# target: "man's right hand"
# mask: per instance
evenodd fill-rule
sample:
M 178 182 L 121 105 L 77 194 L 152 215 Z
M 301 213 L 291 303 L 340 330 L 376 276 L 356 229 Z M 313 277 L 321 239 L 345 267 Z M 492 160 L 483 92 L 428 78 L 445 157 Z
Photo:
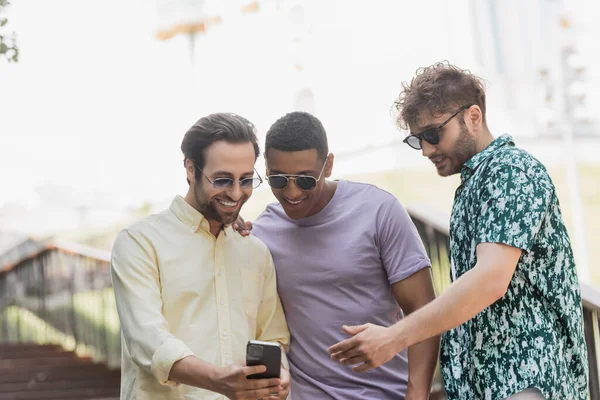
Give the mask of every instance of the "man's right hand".
M 269 398 L 269 396 L 277 394 L 284 389 L 280 386 L 281 382 L 279 378 L 265 379 L 248 379 L 246 376 L 266 372 L 266 366 L 246 366 L 245 362 L 241 361 L 226 367 L 217 367 L 212 374 L 211 379 L 215 386 L 215 391 L 224 395 L 233 400 L 255 400 L 263 398 Z

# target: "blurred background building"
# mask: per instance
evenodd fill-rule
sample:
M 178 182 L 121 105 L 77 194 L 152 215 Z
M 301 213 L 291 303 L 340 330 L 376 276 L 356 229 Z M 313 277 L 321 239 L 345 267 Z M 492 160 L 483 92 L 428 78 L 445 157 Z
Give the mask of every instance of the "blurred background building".
M 548 167 L 555 182 L 583 273 L 600 284 L 600 250 L 595 227 L 600 224 L 600 119 L 592 110 L 600 109 L 600 59 L 598 55 L 600 4 L 597 0 L 472 0 L 374 1 L 308 0 L 179 0 L 82 2 L 73 0 L 31 1 L 13 3 L 9 9 L 10 25 L 18 34 L 22 60 L 16 64 L 0 64 L 0 217 L 0 240 L 28 235 L 58 235 L 109 250 L 116 232 L 131 220 L 165 207 L 175 194 L 187 191 L 179 148 L 184 132 L 200 117 L 214 111 L 232 111 L 248 117 L 258 127 L 262 141 L 270 123 L 291 110 L 305 110 L 318 116 L 326 126 L 335 160 L 334 177 L 374 182 L 395 194 L 405 205 L 420 204 L 448 215 L 458 177 L 440 179 L 426 159 L 400 142 L 406 133 L 396 129 L 393 105 L 403 82 L 411 79 L 416 69 L 446 59 L 485 78 L 488 85 L 488 124 L 493 134 L 511 133 L 519 145 L 540 158 Z M 243 212 L 248 219 L 255 218 L 272 198 L 267 184 L 259 188 Z M 258 170 L 262 172 L 263 159 L 258 160 Z

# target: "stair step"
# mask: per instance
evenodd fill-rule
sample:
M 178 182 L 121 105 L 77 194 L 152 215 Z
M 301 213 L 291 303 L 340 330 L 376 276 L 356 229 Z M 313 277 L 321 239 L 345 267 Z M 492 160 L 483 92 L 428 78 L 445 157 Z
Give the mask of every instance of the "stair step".
M 118 397 L 97 397 L 92 400 L 120 400 L 120 398 Z M 84 398 L 86 399 L 76 399 L 79 400 L 91 400 L 88 398 Z M 73 400 L 75 400 L 74 398 Z
M 10 392 L 33 391 L 42 391 L 71 389 L 84 388 L 94 388 L 119 387 L 120 380 L 119 377 L 109 377 L 111 378 L 99 377 L 94 378 L 88 377 L 84 377 L 84 379 L 56 380 L 57 381 L 39 381 L 34 378 L 27 382 L 5 383 L 0 383 L 0 393 Z
M 101 377 L 111 378 L 116 377 L 120 377 L 120 371 L 110 371 L 104 365 L 98 364 L 90 364 L 83 366 L 76 365 L 62 366 L 59 368 L 46 366 L 37 368 L 29 367 L 22 368 L 15 370 L 3 371 L 0 374 L 0 383 L 25 382 L 29 382 L 32 378 L 41 381 L 53 381 L 69 379 L 84 379 L 88 377 L 99 379 Z
M 46 344 L 40 345 L 42 344 L 28 343 L 0 343 L 0 355 L 5 351 L 16 351 L 39 350 L 44 350 L 42 349 L 51 350 L 63 350 L 62 346 L 55 344 Z
M 76 353 L 64 350 L 60 345 L 41 345 L 26 343 L 24 344 L 0 344 L 0 400 L 118 400 L 120 388 L 120 370 L 112 371 L 102 364 L 94 363 L 90 357 L 78 357 Z
M 119 396 L 119 388 L 79 388 L 77 389 L 53 390 L 42 392 L 33 391 L 31 392 L 8 392 L 0 393 L 0 400 L 38 400 L 61 399 L 66 400 L 83 398 L 92 399 Z
M 79 358 L 76 354 L 70 351 L 64 350 L 47 350 L 35 350 L 25 351 L 15 352 L 17 351 L 6 352 L 0 351 L 0 361 L 5 360 L 30 359 L 41 358 L 53 357 L 58 358 Z
M 71 365 L 80 365 L 91 364 L 91 358 L 82 358 L 74 357 L 76 358 L 53 357 L 44 357 L 42 358 L 32 358 L 4 360 L 0 360 L 0 373 L 17 368 L 24 367 L 53 366 L 55 367 Z

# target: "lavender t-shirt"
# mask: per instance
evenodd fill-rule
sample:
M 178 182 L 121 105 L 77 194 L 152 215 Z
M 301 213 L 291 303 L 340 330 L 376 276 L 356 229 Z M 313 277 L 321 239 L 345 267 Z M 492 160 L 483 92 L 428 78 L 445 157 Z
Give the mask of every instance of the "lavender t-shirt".
M 372 185 L 339 180 L 334 196 L 324 209 L 314 216 L 297 220 L 289 219 L 279 203 L 270 204 L 254 223 L 252 233 L 268 246 L 273 256 L 278 282 L 278 289 L 291 333 L 291 341 L 288 355 L 292 378 L 292 396 L 294 400 L 315 399 L 365 400 L 382 399 L 404 399 L 408 374 L 407 351 L 403 351 L 383 366 L 365 373 L 355 373 L 352 369 L 331 360 L 327 348 L 349 336 L 343 332 L 342 325 L 357 325 L 369 322 L 384 326 L 391 326 L 403 315 L 390 286 L 431 265 L 417 231 L 406 211 L 394 196 Z

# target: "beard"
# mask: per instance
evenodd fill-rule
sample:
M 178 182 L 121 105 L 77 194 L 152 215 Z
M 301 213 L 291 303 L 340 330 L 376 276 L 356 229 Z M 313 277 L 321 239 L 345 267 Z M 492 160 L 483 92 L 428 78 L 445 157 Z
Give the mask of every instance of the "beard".
M 240 205 L 230 212 L 224 212 L 216 208 L 213 200 L 220 199 L 233 202 L 224 192 L 211 198 L 205 192 L 200 185 L 196 184 L 194 188 L 194 196 L 198 210 L 205 218 L 219 222 L 219 223 L 227 225 L 235 222 L 238 217 L 241 207 L 247 200 L 248 196 L 242 197 L 239 201 Z
M 460 121 L 460 127 L 459 136 L 457 140 L 451 157 L 455 162 L 452 169 L 448 175 L 460 173 L 465 163 L 477 153 L 477 147 L 476 140 L 469 132 L 463 121 Z

